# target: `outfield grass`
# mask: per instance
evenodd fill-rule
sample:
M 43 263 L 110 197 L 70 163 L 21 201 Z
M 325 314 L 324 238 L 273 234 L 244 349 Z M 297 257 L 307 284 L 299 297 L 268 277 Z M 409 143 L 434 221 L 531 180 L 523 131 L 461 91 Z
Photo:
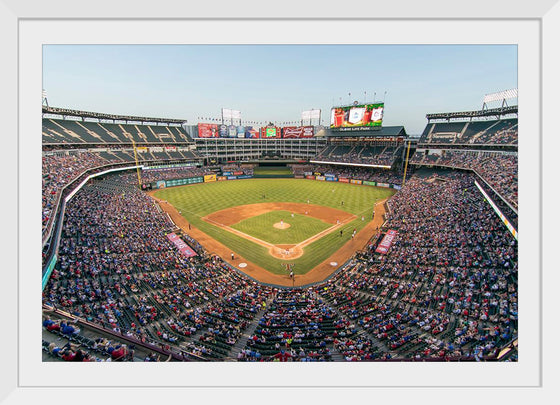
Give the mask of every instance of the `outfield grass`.
M 284 202 L 309 203 L 340 209 L 356 215 L 357 219 L 342 226 L 343 236 L 339 237 L 339 232 L 332 233 L 305 247 L 303 256 L 294 260 L 294 274 L 304 274 L 327 258 L 349 240 L 353 229 L 361 230 L 371 218 L 371 213 L 375 203 L 394 194 L 394 190 L 389 189 L 334 182 L 325 182 L 301 179 L 249 179 L 189 185 L 156 191 L 157 197 L 168 201 L 175 206 L 188 221 L 210 236 L 219 241 L 250 261 L 276 274 L 285 274 L 284 261 L 274 258 L 268 253 L 268 249 L 225 230 L 205 222 L 201 218 L 216 211 L 241 205 L 268 202 Z M 365 221 L 360 220 L 363 214 Z
M 304 215 L 296 214 L 292 217 L 290 212 L 286 211 L 272 211 L 239 222 L 230 226 L 233 228 L 267 242 L 274 244 L 297 244 L 332 226 L 332 224 L 327 223 L 318 219 Z M 283 221 L 291 226 L 286 229 L 277 229 L 272 226 L 278 222 Z

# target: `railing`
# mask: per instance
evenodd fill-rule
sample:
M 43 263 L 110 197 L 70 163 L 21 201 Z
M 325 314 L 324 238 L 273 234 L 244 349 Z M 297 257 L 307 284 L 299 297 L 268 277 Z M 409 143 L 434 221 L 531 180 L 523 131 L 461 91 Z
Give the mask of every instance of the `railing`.
M 71 320 L 81 325 L 111 336 L 143 348 L 163 355 L 168 356 L 177 361 L 207 361 L 209 360 L 194 354 L 179 350 L 173 350 L 168 344 L 162 343 L 156 344 L 145 342 L 132 336 L 128 336 L 122 332 L 118 333 L 110 329 L 104 328 L 103 326 L 79 317 L 74 316 L 53 306 L 50 306 L 43 304 L 43 310 L 53 313 L 57 315 Z

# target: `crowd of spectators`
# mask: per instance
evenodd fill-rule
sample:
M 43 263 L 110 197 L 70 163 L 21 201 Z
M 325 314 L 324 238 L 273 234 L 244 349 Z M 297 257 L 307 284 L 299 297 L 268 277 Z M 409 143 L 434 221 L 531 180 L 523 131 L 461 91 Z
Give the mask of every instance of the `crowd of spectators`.
M 189 258 L 183 256 L 167 238 L 165 233 L 174 230 L 174 226 L 152 199 L 131 185 L 134 181 L 134 175 L 120 175 L 119 180 L 107 179 L 86 186 L 68 203 L 59 252 L 59 260 L 43 295 L 45 303 L 62 308 L 73 315 L 101 325 L 113 331 L 142 341 L 176 343 L 190 337 L 197 346 L 191 350 L 197 355 L 203 346 L 206 352 L 215 356 L 218 351 L 209 340 L 198 341 L 193 335 L 208 333 L 232 346 L 255 313 L 261 299 L 273 290 L 250 282 L 231 269 L 219 258 L 206 255 L 199 247 L 199 255 Z M 130 184 L 123 187 L 123 178 Z
M 145 169 L 141 171 L 142 184 L 150 183 L 162 180 L 180 179 L 214 174 L 216 173 L 205 167 L 163 167 L 161 168 L 157 168 Z
M 325 148 L 317 157 L 317 159 L 345 163 L 369 164 L 374 165 L 392 166 L 395 159 L 395 154 L 398 148 L 394 146 L 366 146 L 362 145 L 350 146 L 340 146 L 334 147 L 331 145 Z
M 516 208 L 518 205 L 518 158 L 517 154 L 505 154 L 494 152 L 458 151 L 447 150 L 443 155 L 424 155 L 418 154 L 414 156 L 412 163 L 419 164 L 438 165 L 469 169 L 474 170 L 492 187 L 506 200 Z
M 253 175 L 254 173 L 254 166 L 256 165 L 248 164 L 225 164 L 227 165 L 222 165 L 220 168 L 222 173 L 227 172 L 243 172 L 244 175 Z
M 476 144 L 499 145 L 516 145 L 518 142 L 518 132 L 517 119 L 510 119 L 483 121 L 438 123 L 434 124 L 429 123 L 419 141 L 420 144 Z
M 331 283 L 328 292 L 319 291 L 340 311 L 356 322 L 378 340 L 387 343 L 389 352 L 399 350 L 399 355 L 414 359 L 425 358 L 452 358 L 496 355 L 496 349 L 511 339 L 517 332 L 517 243 L 474 188 L 472 175 L 454 174 L 444 180 L 412 178 L 392 199 L 387 228 L 399 231 L 387 255 L 374 255 L 372 245 L 370 252 L 356 259 L 351 270 L 339 273 Z
M 358 179 L 368 181 L 374 181 L 381 183 L 395 184 L 400 185 L 402 182 L 404 174 L 401 170 L 392 170 L 375 168 L 335 165 L 323 165 L 313 164 L 311 165 L 293 165 L 292 168 L 294 175 L 304 176 L 308 174 L 313 175 L 316 173 L 327 174 L 332 174 L 338 177 L 353 179 Z M 407 170 L 407 178 L 410 178 L 413 172 L 412 170 Z
M 133 361 L 135 351 L 133 346 L 128 347 L 127 345 L 120 342 L 115 342 L 109 339 L 100 337 L 94 340 L 82 335 L 79 327 L 75 321 L 67 321 L 63 319 L 52 319 L 49 315 L 43 318 L 43 327 L 51 336 L 47 340 L 43 339 L 43 350 L 55 358 L 65 361 L 81 362 L 98 361 Z
M 386 255 L 375 254 L 375 243 L 354 257 L 349 266 L 328 281 L 309 288 L 280 290 L 254 282 L 232 269 L 220 257 L 209 255 L 187 235 L 182 237 L 199 253 L 191 258 L 183 256 L 167 238 L 166 233 L 178 230 L 151 198 L 134 187 L 134 175 L 114 175 L 87 185 L 68 203 L 59 252 L 59 260 L 43 293 L 43 302 L 112 331 L 142 342 L 159 345 L 209 360 L 263 361 L 361 361 L 403 359 L 411 360 L 464 358 L 472 360 L 495 355 L 498 348 L 517 335 L 517 243 L 473 186 L 473 174 L 454 173 L 426 178 L 412 177 L 391 200 L 386 228 L 399 232 Z
M 151 183 L 160 180 L 167 180 L 180 179 L 215 174 L 220 175 L 225 172 L 241 172 L 245 175 L 253 175 L 253 166 L 227 164 L 229 165 L 218 166 L 213 169 L 209 167 L 171 167 L 153 168 L 142 170 L 141 177 L 143 183 Z
M 43 148 L 45 152 L 42 157 L 42 229 L 45 230 L 55 210 L 58 196 L 62 188 L 80 176 L 86 171 L 93 168 L 107 165 L 113 163 L 123 163 L 123 158 L 103 152 L 96 153 L 70 149 L 65 153 L 55 153 L 51 151 L 52 147 L 47 146 Z M 142 177 L 143 181 L 148 182 L 156 181 L 162 177 L 169 179 L 211 174 L 208 170 L 199 168 L 175 168 L 173 169 L 164 169 L 146 170 L 142 172 Z M 109 149 L 113 151 L 121 151 L 125 146 L 120 145 L 110 145 Z M 131 162 L 135 161 L 132 153 L 127 160 Z M 153 155 L 150 159 L 158 160 Z
M 82 174 L 86 170 L 111 163 L 94 153 L 84 152 L 77 152 L 70 154 L 44 154 L 42 157 L 42 226 L 44 230 L 50 219 L 56 204 L 57 197 L 61 189 Z
M 470 143 L 479 144 L 489 144 L 512 145 L 518 143 L 518 131 L 517 127 L 497 131 L 495 132 L 489 131 L 471 139 Z
M 245 348 L 238 357 L 238 361 L 326 361 L 331 360 L 330 350 L 327 345 L 333 341 L 333 335 L 337 316 L 332 308 L 318 300 L 309 290 L 288 290 L 279 292 L 260 320 L 254 333 L 249 338 Z

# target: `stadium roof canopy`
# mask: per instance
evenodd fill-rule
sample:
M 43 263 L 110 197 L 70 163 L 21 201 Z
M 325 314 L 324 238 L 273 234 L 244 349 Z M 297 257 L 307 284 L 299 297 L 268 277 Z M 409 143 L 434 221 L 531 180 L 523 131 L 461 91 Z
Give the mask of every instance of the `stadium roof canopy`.
M 426 117 L 428 121 L 433 120 L 439 120 L 444 119 L 444 120 L 465 118 L 484 117 L 499 117 L 504 115 L 513 114 L 517 114 L 518 110 L 518 106 L 507 106 L 498 108 L 490 109 L 486 109 L 474 111 L 454 112 L 439 113 L 427 114 Z
M 349 129 L 345 130 L 329 130 L 327 136 L 330 137 L 395 137 L 400 136 L 407 137 L 407 135 L 404 126 L 384 126 L 380 129 L 372 130 L 353 130 Z
M 134 121 L 136 121 L 166 123 L 184 124 L 187 120 L 181 119 L 161 118 L 145 117 L 122 115 L 102 113 L 92 112 L 54 107 L 42 105 L 42 114 L 53 114 L 89 118 Z

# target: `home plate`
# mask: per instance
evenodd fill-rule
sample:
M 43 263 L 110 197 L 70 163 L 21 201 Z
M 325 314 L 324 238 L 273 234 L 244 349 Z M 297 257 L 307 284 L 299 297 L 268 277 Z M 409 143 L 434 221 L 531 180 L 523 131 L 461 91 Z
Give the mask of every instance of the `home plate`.
M 240 263 L 238 266 L 238 267 L 243 268 L 245 268 L 247 265 L 247 263 Z
M 338 263 L 336 262 L 330 262 L 330 265 L 333 266 L 333 267 L 338 265 Z

